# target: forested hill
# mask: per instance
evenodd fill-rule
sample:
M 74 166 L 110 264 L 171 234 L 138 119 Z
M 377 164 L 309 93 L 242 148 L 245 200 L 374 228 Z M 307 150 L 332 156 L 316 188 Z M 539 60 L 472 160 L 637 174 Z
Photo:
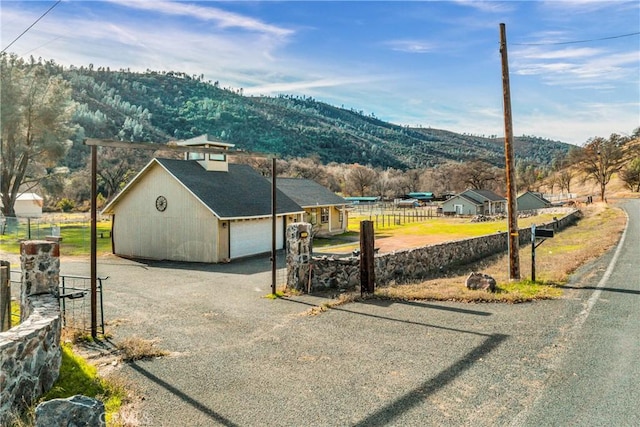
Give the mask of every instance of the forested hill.
M 435 166 L 450 160 L 459 161 L 481 159 L 496 165 L 504 164 L 503 139 L 459 134 L 442 130 L 404 127 L 385 122 L 361 112 L 339 108 L 309 98 L 286 96 L 270 97 L 242 95 L 242 91 L 219 87 L 217 82 L 205 82 L 202 77 L 170 72 L 164 73 L 153 72 L 137 73 L 104 69 L 72 68 L 60 71 L 73 87 L 73 95 L 79 106 L 74 119 L 84 130 L 85 137 L 158 142 L 189 138 L 207 133 L 246 150 L 278 154 L 283 157 L 301 157 L 318 156 L 323 162 L 356 163 L 403 169 Z M 568 152 L 569 144 L 533 137 L 518 137 L 515 142 L 516 159 L 547 165 L 558 155 Z

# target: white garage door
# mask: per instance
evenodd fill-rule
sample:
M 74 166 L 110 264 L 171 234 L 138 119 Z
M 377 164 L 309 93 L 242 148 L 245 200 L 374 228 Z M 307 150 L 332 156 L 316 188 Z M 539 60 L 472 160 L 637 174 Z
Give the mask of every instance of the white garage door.
M 232 259 L 271 251 L 271 218 L 255 220 L 232 221 L 230 231 L 230 250 Z M 283 217 L 277 217 L 276 246 L 277 250 L 283 248 Z

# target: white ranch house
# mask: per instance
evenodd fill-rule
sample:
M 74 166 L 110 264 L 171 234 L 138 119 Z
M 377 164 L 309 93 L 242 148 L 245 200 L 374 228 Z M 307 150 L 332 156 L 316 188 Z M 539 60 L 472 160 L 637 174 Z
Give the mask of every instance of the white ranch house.
M 489 190 L 473 190 L 469 189 L 445 201 L 442 205 L 442 212 L 446 215 L 493 215 L 506 213 L 507 209 L 507 202 L 505 198 L 496 194 Z

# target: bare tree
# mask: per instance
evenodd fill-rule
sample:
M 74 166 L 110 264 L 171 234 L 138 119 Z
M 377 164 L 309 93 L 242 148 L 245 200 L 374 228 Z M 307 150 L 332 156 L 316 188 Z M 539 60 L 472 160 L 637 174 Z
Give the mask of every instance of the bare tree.
M 327 186 L 328 182 L 328 175 L 318 156 L 313 156 L 310 158 L 297 158 L 289 161 L 289 167 L 288 176 L 298 178 L 303 178 L 312 180 L 322 185 Z
M 620 177 L 625 184 L 631 191 L 636 192 L 640 192 L 640 157 L 636 157 L 636 158 L 630 161 L 620 173 Z
M 492 165 L 480 160 L 476 160 L 469 163 L 466 163 L 460 172 L 464 183 L 471 187 L 473 189 L 486 189 L 493 186 L 493 181 L 497 180 L 496 170 Z
M 356 164 L 349 170 L 347 177 L 347 186 L 350 194 L 354 194 L 359 196 L 363 196 L 373 189 L 372 188 L 378 177 L 378 175 L 376 171 L 368 167 Z
M 616 134 L 612 134 L 608 139 L 597 137 L 590 139 L 579 153 L 578 158 L 578 166 L 581 171 L 585 173 L 587 177 L 593 179 L 599 184 L 601 201 L 605 201 L 605 195 L 606 187 L 615 173 L 619 172 L 625 163 L 624 147 L 629 138 L 622 137 Z

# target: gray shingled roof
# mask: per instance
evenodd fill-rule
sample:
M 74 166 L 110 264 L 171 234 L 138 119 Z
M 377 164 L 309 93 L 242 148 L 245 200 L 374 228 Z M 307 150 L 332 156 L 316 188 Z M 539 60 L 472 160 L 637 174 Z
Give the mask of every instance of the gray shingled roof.
M 461 194 L 463 194 L 476 200 L 481 203 L 487 200 L 492 201 L 505 201 L 506 199 L 500 196 L 489 190 L 467 190 Z M 478 199 L 476 196 L 475 198 L 473 193 L 479 195 L 486 200 Z
M 276 178 L 276 185 L 278 189 L 282 191 L 290 198 L 302 207 L 339 205 L 344 205 L 348 203 L 344 199 L 328 189 L 312 180 L 308 179 L 290 178 Z
M 267 216 L 271 214 L 271 183 L 248 165 L 238 164 L 229 164 L 229 172 L 209 171 L 205 170 L 197 161 L 178 160 L 158 158 L 154 159 L 165 168 L 194 194 L 220 218 L 234 218 L 258 216 Z M 277 206 L 276 213 L 281 214 L 301 212 L 304 211 L 298 204 L 285 195 L 282 191 L 278 190 L 276 194 Z

